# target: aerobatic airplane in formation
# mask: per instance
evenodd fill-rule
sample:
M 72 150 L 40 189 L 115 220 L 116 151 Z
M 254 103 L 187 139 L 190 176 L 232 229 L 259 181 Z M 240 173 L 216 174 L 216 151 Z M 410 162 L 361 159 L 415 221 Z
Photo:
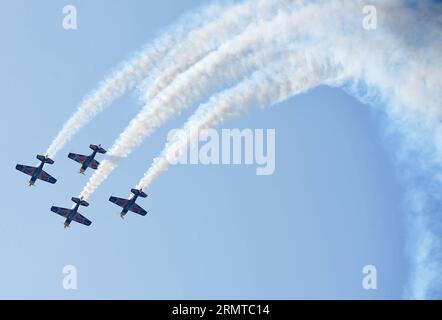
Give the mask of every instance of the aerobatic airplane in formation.
M 95 170 L 99 167 L 99 163 L 95 158 L 96 154 L 98 153 L 105 154 L 106 150 L 101 147 L 101 144 L 97 146 L 92 144 L 88 147 L 94 151 L 88 156 L 79 154 L 71 153 L 69 153 L 68 157 L 73 160 L 80 163 L 81 165 L 80 170 L 79 172 L 83 175 L 87 168 L 91 168 Z
M 81 198 L 72 197 L 71 200 L 76 204 L 74 208 L 70 209 L 53 206 L 51 207 L 51 211 L 58 214 L 59 215 L 66 218 L 64 225 L 65 228 L 69 227 L 71 221 L 75 221 L 75 222 L 88 226 L 90 226 L 92 222 L 78 212 L 79 207 L 81 206 L 85 206 L 86 208 L 90 204 Z
M 16 169 L 32 177 L 29 181 L 29 186 L 33 186 L 35 183 L 37 179 L 48 182 L 49 183 L 54 184 L 58 181 L 57 180 L 44 171 L 43 168 L 45 164 L 54 164 L 53 160 L 46 156 L 41 155 L 37 155 L 37 159 L 42 162 L 41 163 L 38 167 L 35 167 L 18 164 L 16 165 Z
M 129 199 L 125 199 L 112 196 L 109 199 L 110 202 L 114 203 L 119 206 L 123 208 L 120 214 L 121 218 L 125 218 L 123 217 L 130 211 L 138 214 L 144 216 L 147 214 L 147 211 L 142 208 L 137 204 L 136 203 L 137 198 L 139 197 L 146 198 L 147 194 L 142 191 L 142 189 L 130 189 L 133 194 L 133 196 Z

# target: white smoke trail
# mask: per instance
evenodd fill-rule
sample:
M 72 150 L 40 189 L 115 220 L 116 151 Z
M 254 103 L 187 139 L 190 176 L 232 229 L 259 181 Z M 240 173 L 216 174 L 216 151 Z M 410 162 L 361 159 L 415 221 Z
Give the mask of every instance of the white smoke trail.
M 346 78 L 333 78 L 332 75 L 338 72 L 323 65 L 318 65 L 313 61 L 305 61 L 306 50 L 301 54 L 286 54 L 286 56 L 264 68 L 255 72 L 251 77 L 244 80 L 234 87 L 221 92 L 215 95 L 206 103 L 201 105 L 197 110 L 188 120 L 182 129 L 169 140 L 160 156 L 154 160 L 151 166 L 137 185 L 138 190 L 148 188 L 155 178 L 177 160 L 188 147 L 197 140 L 201 131 L 216 126 L 227 118 L 238 115 L 253 106 L 264 106 L 273 105 L 287 99 L 292 96 L 306 91 L 327 81 L 340 84 Z M 344 73 L 340 71 L 341 77 Z
M 287 70 L 275 67 L 258 71 L 250 78 L 233 88 L 214 96 L 208 103 L 202 105 L 184 126 L 184 134 L 178 134 L 169 141 L 161 154 L 154 162 L 137 186 L 141 188 L 147 188 L 157 176 L 168 167 L 169 161 L 178 157 L 197 136 L 199 130 L 219 124 L 225 117 L 234 115 L 253 105 L 271 105 L 318 84 L 326 84 L 336 86 L 346 84 L 344 88 L 365 102 L 374 103 L 374 99 L 379 99 L 384 103 L 395 130 L 403 134 L 406 144 L 401 152 L 402 162 L 410 162 L 410 153 L 417 152 L 420 156 L 418 162 L 413 162 L 405 181 L 410 190 L 408 200 L 412 217 L 413 273 L 407 297 L 422 299 L 440 297 L 442 286 L 442 252 L 440 207 L 442 199 L 440 195 L 442 176 L 439 172 L 442 164 L 442 126 L 440 122 L 442 111 L 442 25 L 440 4 L 419 2 L 414 9 L 408 8 L 403 1 L 390 1 L 376 4 L 378 11 L 383 11 L 381 31 L 369 33 L 361 28 L 358 17 L 364 2 L 325 2 L 336 10 L 334 15 L 312 16 L 311 21 L 321 21 L 320 25 L 310 25 L 306 37 L 319 45 L 305 50 L 305 57 L 299 56 L 292 62 Z M 307 66 L 321 66 L 314 72 Z M 300 40 L 303 50 L 305 40 Z
M 179 43 L 170 50 L 165 58 L 157 64 L 156 68 L 150 72 L 146 80 L 145 79 L 139 87 L 142 104 L 148 104 L 157 94 L 174 80 L 178 74 L 182 72 L 199 60 L 210 51 L 214 50 L 236 34 L 240 32 L 253 21 L 265 20 L 273 16 L 278 8 L 288 7 L 294 1 L 290 0 L 252 0 L 238 3 L 235 7 L 229 9 L 222 13 L 218 18 L 199 29 L 192 31 L 183 41 Z M 295 3 L 300 6 L 302 2 Z
M 205 49 L 210 50 L 208 39 L 210 34 L 210 44 L 214 47 L 232 32 L 235 32 L 249 23 L 251 18 L 261 14 L 265 15 L 271 12 L 276 5 L 280 5 L 289 0 L 261 0 L 257 3 L 251 0 L 239 3 L 225 4 L 214 3 L 206 6 L 184 17 L 150 45 L 129 60 L 123 63 L 117 69 L 80 103 L 76 111 L 64 125 L 61 130 L 54 139 L 46 152 L 49 157 L 54 157 L 77 132 L 113 101 L 131 89 L 151 72 L 159 75 L 165 66 L 161 62 L 166 56 L 168 63 L 178 58 L 176 48 L 186 49 L 186 58 L 193 61 L 192 55 L 198 56 L 203 50 L 197 50 L 195 43 L 205 43 Z M 176 62 L 174 66 L 176 70 L 184 68 Z M 167 76 L 173 76 L 173 71 L 168 69 Z M 192 52 L 188 48 L 196 49 Z
M 137 82 L 144 78 L 154 62 L 162 58 L 173 45 L 186 35 L 189 30 L 181 26 L 189 26 L 190 30 L 196 22 L 200 22 L 199 16 L 195 20 L 180 24 L 155 41 L 153 44 L 148 46 L 129 60 L 123 63 L 91 93 L 84 98 L 77 108 L 76 112 L 71 116 L 54 139 L 48 149 L 46 154 L 51 157 L 55 157 L 56 153 L 71 139 L 73 135 L 92 119 L 115 99 L 121 96 L 128 90 L 134 87 Z M 213 13 L 209 9 L 206 13 Z
M 294 28 L 308 22 L 303 18 L 310 18 L 311 13 L 319 9 L 314 6 L 306 6 L 301 10 L 291 11 L 285 7 L 269 20 L 252 24 L 243 32 L 224 44 L 216 50 L 211 52 L 197 63 L 182 73 L 147 105 L 143 109 L 131 122 L 114 144 L 107 154 L 114 159 L 125 157 L 151 133 L 182 109 L 192 105 L 213 86 L 222 85 L 225 78 L 235 79 L 251 71 L 249 66 L 260 67 L 267 62 L 268 54 L 249 54 L 248 57 L 253 61 L 244 61 L 240 56 L 260 49 L 265 46 L 267 50 L 275 45 L 275 52 L 279 48 L 278 44 L 285 42 L 293 35 L 297 34 Z M 93 193 L 116 167 L 118 162 L 109 159 L 102 162 L 99 168 L 89 180 L 80 195 L 86 199 Z M 227 64 L 232 63 L 234 60 L 238 65 L 237 69 L 223 68 Z

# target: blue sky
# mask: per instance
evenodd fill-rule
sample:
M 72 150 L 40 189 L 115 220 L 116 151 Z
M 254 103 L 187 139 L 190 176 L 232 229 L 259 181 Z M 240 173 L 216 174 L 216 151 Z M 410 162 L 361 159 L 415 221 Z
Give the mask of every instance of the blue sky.
M 350 298 L 363 299 L 401 298 L 409 270 L 405 253 L 406 231 L 402 206 L 403 190 L 397 179 L 391 157 L 386 149 L 382 131 L 385 115 L 360 103 L 339 89 L 321 87 L 291 99 L 271 109 L 257 110 L 223 124 L 223 128 L 276 128 L 276 172 L 270 176 L 256 176 L 254 166 L 174 166 L 153 183 L 147 199 L 138 202 L 152 212 L 144 218 L 130 213 L 124 222 L 118 217 L 119 209 L 106 200 L 111 194 L 125 197 L 162 148 L 168 130 L 181 126 L 189 112 L 172 121 L 146 141 L 115 171 L 90 200 L 91 206 L 80 211 L 94 222 L 90 228 L 75 224 L 68 230 L 63 230 L 63 219 L 50 212 L 50 205 L 71 206 L 70 197 L 78 195 L 91 172 L 84 176 L 78 174 L 78 165 L 66 157 L 69 152 L 87 153 L 89 143 L 99 143 L 108 148 L 140 108 L 135 94 L 129 93 L 82 130 L 57 156 L 55 165 L 46 169 L 60 180 L 55 186 L 39 182 L 35 188 L 27 187 L 28 178 L 14 169 L 15 163 L 34 165 L 36 153 L 43 153 L 81 99 L 121 61 L 147 43 L 182 14 L 205 1 L 69 1 L 78 8 L 78 31 L 67 31 L 62 28 L 62 2 L 9 1 L 0 3 L 0 33 L 2 56 L 0 63 L 1 146 L 4 151 L 0 161 L 3 169 L 0 234 L 0 298 L 84 299 L 101 298 L 170 299 L 253 298 Z M 370 292 L 362 288 L 362 267 L 369 264 L 376 265 L 378 272 L 378 289 Z M 62 286 L 64 265 L 76 265 L 78 273 L 78 290 L 65 291 Z

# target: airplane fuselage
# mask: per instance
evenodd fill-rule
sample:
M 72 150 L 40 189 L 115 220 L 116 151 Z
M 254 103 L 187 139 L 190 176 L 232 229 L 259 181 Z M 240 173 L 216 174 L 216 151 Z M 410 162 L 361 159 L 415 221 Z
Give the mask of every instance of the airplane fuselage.
M 73 220 L 77 214 L 78 210 L 80 206 L 80 204 L 76 204 L 74 208 L 73 209 L 72 208 L 70 213 L 66 219 L 65 224 L 64 223 L 65 228 L 69 226 L 69 225 Z
M 80 169 L 80 173 L 84 173 L 89 166 L 95 158 L 96 154 L 97 154 L 98 150 L 94 150 L 85 160 L 82 165 Z
M 125 216 L 132 207 L 135 204 L 138 197 L 138 195 L 134 195 L 129 201 L 126 205 L 127 206 L 124 206 L 122 211 L 121 214 L 122 217 Z
M 29 180 L 29 185 L 32 186 L 33 186 L 40 175 L 43 169 L 45 163 L 43 162 L 41 162 L 41 163 L 36 169 L 31 177 L 30 182 Z

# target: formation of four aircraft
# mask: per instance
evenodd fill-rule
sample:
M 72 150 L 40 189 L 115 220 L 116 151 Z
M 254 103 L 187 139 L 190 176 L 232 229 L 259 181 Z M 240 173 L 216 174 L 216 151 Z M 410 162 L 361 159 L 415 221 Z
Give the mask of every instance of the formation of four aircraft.
M 27 166 L 19 164 L 16 165 L 16 169 L 30 176 L 29 186 L 33 186 L 37 179 L 53 184 L 54 184 L 58 181 L 43 170 L 44 164 L 54 164 L 54 161 L 47 156 L 37 155 L 37 159 L 42 163 L 37 167 Z M 90 226 L 92 222 L 78 212 L 80 206 L 89 206 L 88 202 L 82 199 L 73 196 L 71 200 L 76 204 L 72 209 L 70 209 L 52 206 L 51 211 L 61 216 L 66 218 L 64 225 L 65 228 L 69 227 L 70 223 L 74 221 L 83 225 Z M 135 202 L 139 197 L 146 198 L 147 194 L 140 189 L 131 189 L 133 195 L 130 199 L 126 199 L 110 196 L 109 201 L 123 208 L 120 214 L 122 218 L 130 211 L 144 216 L 148 213 Z M 101 145 L 95 145 L 91 144 L 90 147 L 93 151 L 89 156 L 81 155 L 82 154 L 69 153 L 68 157 L 73 160 L 81 164 L 80 173 L 83 174 L 89 168 L 96 170 L 100 163 L 95 159 L 96 153 L 105 154 L 106 150 L 101 147 Z

